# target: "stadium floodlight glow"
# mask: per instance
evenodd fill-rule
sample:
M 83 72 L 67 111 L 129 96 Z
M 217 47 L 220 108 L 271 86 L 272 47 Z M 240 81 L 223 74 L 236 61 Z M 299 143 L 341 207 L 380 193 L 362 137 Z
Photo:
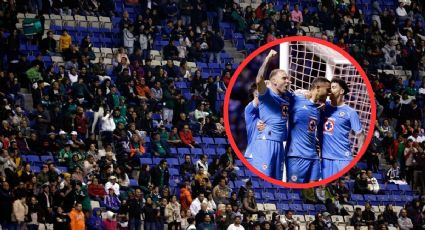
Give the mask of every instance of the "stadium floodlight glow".
M 261 178 L 268 182 L 285 187 L 294 188 L 309 188 L 321 185 L 325 185 L 339 178 L 349 171 L 360 159 L 365 152 L 372 138 L 376 119 L 376 107 L 374 95 L 371 84 L 359 63 L 345 51 L 333 44 L 321 39 L 303 36 L 295 36 L 280 39 L 270 42 L 251 53 L 239 66 L 232 77 L 225 95 L 224 106 L 224 121 L 227 136 L 232 147 L 238 157 L 246 167 Z M 289 183 L 269 177 L 262 173 L 251 165 L 244 156 L 238 147 L 233 136 L 235 130 L 232 130 L 229 118 L 229 109 L 232 90 L 236 83 L 238 77 L 248 64 L 263 53 L 271 48 L 279 50 L 279 68 L 287 71 L 291 78 L 292 83 L 290 90 L 304 89 L 308 89 L 312 81 L 317 77 L 325 77 L 330 80 L 337 76 L 347 82 L 351 92 L 345 98 L 345 103 L 358 112 L 366 137 L 362 146 L 358 146 L 357 140 L 354 136 L 350 136 L 353 146 L 354 158 L 349 165 L 339 172 L 334 175 L 316 182 L 304 183 Z

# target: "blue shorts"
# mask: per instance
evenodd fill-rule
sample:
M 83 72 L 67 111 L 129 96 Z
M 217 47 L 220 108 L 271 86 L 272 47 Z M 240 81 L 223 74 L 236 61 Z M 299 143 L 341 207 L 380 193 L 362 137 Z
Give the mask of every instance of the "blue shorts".
M 317 181 L 321 178 L 320 171 L 320 163 L 319 159 L 307 159 L 296 157 L 288 157 L 287 160 L 286 168 L 287 182 L 290 183 L 308 183 L 313 181 Z
M 336 160 L 322 158 L 322 178 L 325 179 L 331 176 L 336 174 L 341 171 L 347 166 L 348 166 L 351 161 L 347 160 Z
M 280 180 L 282 179 L 283 172 L 282 167 L 284 160 L 284 147 L 282 142 L 267 140 L 262 140 L 258 139 L 253 141 L 247 149 L 245 155 L 249 163 L 258 170 L 267 176 Z

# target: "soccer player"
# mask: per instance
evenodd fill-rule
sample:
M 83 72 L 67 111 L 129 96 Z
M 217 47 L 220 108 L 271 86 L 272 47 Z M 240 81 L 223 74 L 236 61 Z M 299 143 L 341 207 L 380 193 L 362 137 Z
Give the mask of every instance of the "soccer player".
M 288 182 L 297 183 L 308 183 L 312 181 L 317 181 L 321 178 L 320 169 L 320 155 L 318 150 L 319 142 L 321 138 L 323 123 L 323 114 L 322 110 L 330 89 L 330 81 L 323 77 L 319 77 L 314 79 L 310 87 L 309 96 L 295 94 L 291 103 L 288 129 L 290 133 L 287 144 L 288 148 L 287 152 L 286 173 Z
M 345 81 L 339 78 L 334 78 L 331 82 L 331 86 L 330 103 L 326 103 L 325 114 L 325 121 L 323 127 L 322 159 L 322 178 L 324 179 L 337 173 L 347 166 L 353 160 L 352 148 L 349 137 L 350 132 L 353 131 L 357 136 L 359 141 L 358 146 L 362 146 L 364 139 L 361 122 L 357 113 L 353 108 L 344 103 L 344 96 L 349 93 L 349 89 Z
M 258 104 L 259 106 L 258 93 L 257 88 L 255 82 L 251 87 L 250 91 L 250 95 L 252 95 L 253 99 L 245 108 L 244 113 L 245 117 L 245 121 L 247 133 L 247 148 L 245 152 L 245 158 L 250 159 L 248 158 L 252 158 L 251 143 L 256 138 L 258 134 L 258 130 L 263 130 L 265 124 L 259 123 L 259 111 Z M 267 79 L 266 81 L 266 85 L 268 85 L 269 81 Z
M 289 96 L 286 96 L 291 82 L 289 77 L 284 70 L 276 69 L 269 74 L 270 87 L 267 87 L 264 77 L 265 71 L 271 58 L 276 56 L 277 52 L 273 50 L 271 50 L 265 59 L 257 75 L 256 81 L 259 98 L 259 103 L 258 107 L 259 111 L 259 119 L 267 125 L 264 130 L 259 131 L 254 141 L 252 141 L 249 147 L 252 152 L 252 158 L 247 160 L 258 170 L 270 177 L 278 179 L 282 179 L 282 165 L 284 158 L 284 150 L 283 141 L 286 141 L 287 137 L 287 123 L 289 103 Z

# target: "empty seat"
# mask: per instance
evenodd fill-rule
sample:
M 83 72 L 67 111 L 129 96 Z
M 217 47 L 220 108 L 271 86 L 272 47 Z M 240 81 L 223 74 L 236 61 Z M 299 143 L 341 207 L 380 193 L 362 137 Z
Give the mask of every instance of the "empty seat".
M 178 154 L 182 154 L 182 155 L 186 154 L 190 154 L 190 149 L 188 148 L 177 148 L 177 150 Z

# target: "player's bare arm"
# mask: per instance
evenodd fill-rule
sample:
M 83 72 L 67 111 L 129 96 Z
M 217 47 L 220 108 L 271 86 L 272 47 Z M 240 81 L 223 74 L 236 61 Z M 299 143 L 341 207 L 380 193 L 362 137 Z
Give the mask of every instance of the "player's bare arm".
M 264 61 L 261 66 L 257 75 L 256 81 L 258 93 L 261 95 L 265 93 L 266 89 L 267 89 L 264 76 L 268 65 L 270 60 L 277 55 L 277 52 L 274 50 L 270 50 L 269 54 L 266 57 Z

